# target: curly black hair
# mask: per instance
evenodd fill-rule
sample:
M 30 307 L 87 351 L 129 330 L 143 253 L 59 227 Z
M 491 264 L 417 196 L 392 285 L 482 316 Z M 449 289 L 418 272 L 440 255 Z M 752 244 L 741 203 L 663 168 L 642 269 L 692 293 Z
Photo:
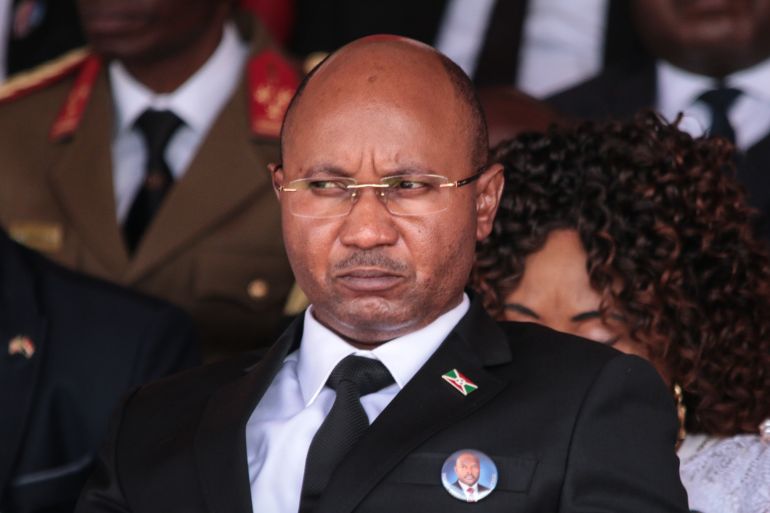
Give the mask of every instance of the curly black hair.
M 546 134 L 525 134 L 499 145 L 493 158 L 505 166 L 506 186 L 491 236 L 479 244 L 471 284 L 481 293 L 486 309 L 502 318 L 502 299 L 515 289 L 523 275 L 525 257 L 541 248 L 553 229 L 575 229 L 587 253 L 587 270 L 592 287 L 601 294 L 604 313 L 610 305 L 623 318 L 628 337 L 646 347 L 651 360 L 668 378 L 682 386 L 688 411 L 687 430 L 716 435 L 755 433 L 759 422 L 770 416 L 770 262 L 765 242 L 754 233 L 755 212 L 747 206 L 744 190 L 734 179 L 733 147 L 724 140 L 694 139 L 648 111 L 629 122 L 585 123 L 573 128 L 551 128 Z

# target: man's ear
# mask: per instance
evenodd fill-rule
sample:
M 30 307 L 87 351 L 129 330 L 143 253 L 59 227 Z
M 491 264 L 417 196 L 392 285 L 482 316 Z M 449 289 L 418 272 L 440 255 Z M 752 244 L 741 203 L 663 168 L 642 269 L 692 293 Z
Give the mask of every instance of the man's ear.
M 270 172 L 274 191 L 279 201 L 280 201 L 279 186 L 283 185 L 284 177 L 283 168 L 281 164 L 277 163 L 269 163 L 267 167 L 269 172 Z
M 490 166 L 477 181 L 476 208 L 477 223 L 476 236 L 477 240 L 480 241 L 486 238 L 492 230 L 494 220 L 500 201 L 503 190 L 504 182 L 503 166 L 497 163 Z

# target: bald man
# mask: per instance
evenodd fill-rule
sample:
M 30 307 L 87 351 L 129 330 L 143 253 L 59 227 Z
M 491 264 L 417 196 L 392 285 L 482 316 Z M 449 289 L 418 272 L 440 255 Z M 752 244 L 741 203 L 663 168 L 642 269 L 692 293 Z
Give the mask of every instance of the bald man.
M 498 485 L 483 498 L 485 512 L 684 512 L 687 506 L 674 449 L 677 427 L 673 403 L 655 370 L 639 358 L 534 325 L 494 323 L 464 291 L 474 257 L 475 243 L 490 232 L 503 184 L 501 167 L 486 162 L 486 127 L 469 79 L 449 60 L 417 42 L 381 36 L 353 42 L 330 57 L 303 83 L 291 104 L 282 131 L 282 161 L 269 166 L 281 208 L 284 242 L 297 281 L 312 304 L 260 361 L 252 353 L 140 389 L 124 402 L 98 467 L 80 499 L 78 513 L 113 512 L 329 513 L 413 511 L 463 511 L 470 506 L 442 486 L 442 470 L 450 455 L 464 449 L 486 454 L 498 469 Z

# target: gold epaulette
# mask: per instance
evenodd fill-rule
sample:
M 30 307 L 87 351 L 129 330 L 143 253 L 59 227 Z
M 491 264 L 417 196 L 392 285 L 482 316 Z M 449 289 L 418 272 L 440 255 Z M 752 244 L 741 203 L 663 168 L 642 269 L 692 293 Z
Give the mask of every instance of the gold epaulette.
M 43 88 L 67 76 L 81 65 L 91 53 L 85 48 L 77 48 L 53 60 L 40 65 L 28 71 L 21 72 L 13 76 L 0 86 L 0 103 L 16 99 Z

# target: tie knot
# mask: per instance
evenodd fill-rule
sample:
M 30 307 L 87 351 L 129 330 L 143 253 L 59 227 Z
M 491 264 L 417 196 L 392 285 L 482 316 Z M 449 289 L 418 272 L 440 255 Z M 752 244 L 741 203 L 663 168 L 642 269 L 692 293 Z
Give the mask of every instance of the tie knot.
M 719 111 L 723 112 L 729 109 L 733 103 L 742 93 L 739 89 L 721 86 L 714 89 L 706 91 L 700 95 L 698 99 L 706 104 L 714 111 Z
M 349 355 L 338 363 L 333 370 L 327 382 L 328 386 L 336 391 L 343 382 L 351 383 L 358 392 L 359 397 L 378 391 L 394 382 L 393 377 L 383 363 L 378 360 L 354 355 Z
M 151 109 L 148 109 L 137 119 L 135 124 L 142 134 L 147 145 L 149 160 L 153 161 L 157 159 L 162 159 L 165 148 L 173 134 L 184 122 L 172 112 L 167 110 L 160 111 Z

